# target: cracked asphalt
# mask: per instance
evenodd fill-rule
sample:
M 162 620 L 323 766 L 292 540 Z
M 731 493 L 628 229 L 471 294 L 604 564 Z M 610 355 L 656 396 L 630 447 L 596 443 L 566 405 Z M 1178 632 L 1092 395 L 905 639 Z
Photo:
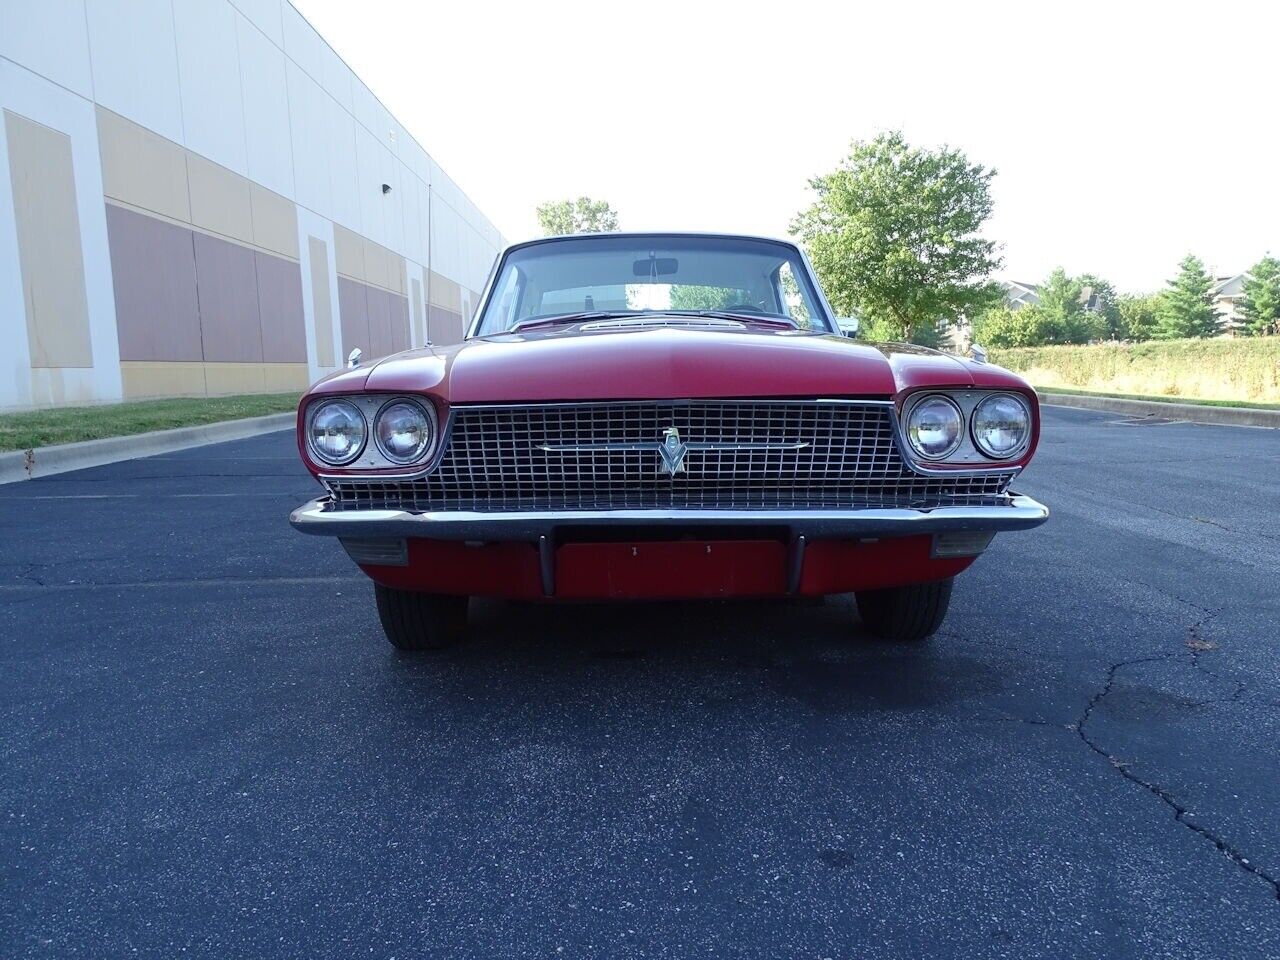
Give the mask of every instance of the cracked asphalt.
M 9 957 L 1017 957 L 1259 958 L 1280 953 L 1280 431 L 1128 421 L 1104 414 L 1049 407 L 1040 455 L 1017 487 L 1052 506 L 1049 525 L 1004 537 L 959 581 L 944 631 L 922 649 L 894 649 L 863 637 L 848 597 L 821 604 L 667 604 L 554 608 L 478 603 L 470 645 L 436 657 L 397 656 L 380 636 L 370 589 L 335 543 L 293 534 L 285 515 L 313 491 L 286 432 L 0 488 L 0 954 Z

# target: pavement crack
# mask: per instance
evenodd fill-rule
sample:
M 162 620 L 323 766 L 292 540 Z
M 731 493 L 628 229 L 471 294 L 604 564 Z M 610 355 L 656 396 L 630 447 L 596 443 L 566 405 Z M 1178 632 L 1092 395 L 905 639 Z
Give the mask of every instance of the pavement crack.
M 1090 700 L 1074 727 L 1081 741 L 1092 751 L 1105 759 L 1121 776 L 1149 792 L 1174 811 L 1175 821 L 1207 840 L 1239 867 L 1268 884 L 1275 899 L 1280 903 L 1280 879 L 1253 863 L 1234 845 L 1208 828 L 1190 819 L 1192 813 L 1165 788 L 1140 776 L 1131 769 L 1131 765 L 1106 749 L 1089 732 L 1087 727 L 1094 711 L 1110 693 L 1120 670 L 1137 665 L 1169 661 L 1172 654 L 1164 654 L 1115 662 L 1109 666 L 1103 686 Z

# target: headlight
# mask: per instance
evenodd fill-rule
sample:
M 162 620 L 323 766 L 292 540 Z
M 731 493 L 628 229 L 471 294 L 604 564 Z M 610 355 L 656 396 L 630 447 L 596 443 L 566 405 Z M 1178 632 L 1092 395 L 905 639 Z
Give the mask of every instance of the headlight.
M 421 459 L 430 447 L 434 438 L 434 422 L 417 402 L 407 400 L 397 400 L 386 405 L 378 413 L 374 428 L 377 444 L 383 455 L 393 462 L 403 464 L 411 463 Z
M 953 401 L 940 395 L 932 395 L 918 402 L 912 407 L 908 415 L 906 430 L 908 441 L 918 455 L 929 460 L 941 459 L 951 454 L 959 447 L 964 435 L 964 419 L 959 409 Z
M 366 426 L 364 418 L 359 409 L 352 403 L 346 400 L 337 399 L 324 401 L 314 406 L 310 412 L 307 430 L 308 442 L 311 450 L 319 460 L 332 465 L 344 465 L 356 459 L 364 447 L 366 438 Z
M 1018 398 L 1009 394 L 998 394 L 983 399 L 975 408 L 972 415 L 972 428 L 974 441 L 979 450 L 987 456 L 996 459 L 1008 459 L 1016 455 L 1025 445 L 1031 430 L 1030 414 L 1026 404 Z

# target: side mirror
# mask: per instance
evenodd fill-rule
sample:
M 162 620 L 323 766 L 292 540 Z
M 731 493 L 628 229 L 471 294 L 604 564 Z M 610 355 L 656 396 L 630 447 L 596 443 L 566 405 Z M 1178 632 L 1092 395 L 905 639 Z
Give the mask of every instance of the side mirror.
M 362 351 L 358 347 L 352 349 L 347 359 L 347 367 L 351 369 L 355 368 L 359 366 L 362 358 Z
M 860 319 L 856 317 L 838 317 L 836 321 L 839 329 L 843 336 L 852 338 L 856 337 L 860 326 Z

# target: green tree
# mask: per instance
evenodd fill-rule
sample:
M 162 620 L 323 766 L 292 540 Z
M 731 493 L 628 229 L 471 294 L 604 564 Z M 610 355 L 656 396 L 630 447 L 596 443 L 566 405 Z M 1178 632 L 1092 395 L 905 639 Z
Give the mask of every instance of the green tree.
M 1214 282 L 1200 260 L 1192 254 L 1181 260 L 1179 275 L 1171 280 L 1162 298 L 1157 316 L 1156 338 L 1163 339 L 1210 337 L 1219 333 L 1218 319 L 1213 304 L 1211 290 Z
M 935 150 L 910 147 L 899 131 L 852 143 L 851 151 L 835 171 L 810 180 L 817 201 L 794 218 L 790 231 L 805 244 L 828 298 L 839 315 L 859 314 L 869 338 L 887 333 L 892 340 L 936 341 L 943 326 L 980 313 L 998 300 L 1001 291 L 988 277 L 1000 264 L 994 243 L 979 234 L 993 207 L 989 186 L 996 172 L 969 162 L 962 152 L 945 147 Z
M 1156 336 L 1162 293 L 1139 295 L 1123 295 L 1117 299 L 1117 307 L 1119 318 L 1116 334 L 1118 339 L 1134 341 L 1151 340 Z
M 1244 283 L 1244 293 L 1239 307 L 1246 323 L 1245 330 L 1250 335 L 1260 335 L 1280 333 L 1280 259 L 1267 255 L 1250 269 Z
M 976 318 L 973 324 L 973 342 L 989 348 L 1001 348 L 1035 346 L 1045 343 L 1044 334 L 1044 314 L 1037 305 L 1028 305 L 1017 309 L 1003 305 L 991 308 Z
M 1040 301 L 1038 306 L 1043 342 L 1064 344 L 1085 343 L 1103 338 L 1106 332 L 1105 321 L 1101 315 L 1086 310 L 1083 300 L 1084 286 L 1080 279 L 1069 277 L 1062 268 L 1056 268 L 1039 290 Z
M 536 214 L 544 235 L 550 236 L 580 233 L 612 232 L 619 230 L 617 214 L 606 201 L 597 201 L 584 196 L 574 200 L 563 200 L 544 203 L 536 207 Z

